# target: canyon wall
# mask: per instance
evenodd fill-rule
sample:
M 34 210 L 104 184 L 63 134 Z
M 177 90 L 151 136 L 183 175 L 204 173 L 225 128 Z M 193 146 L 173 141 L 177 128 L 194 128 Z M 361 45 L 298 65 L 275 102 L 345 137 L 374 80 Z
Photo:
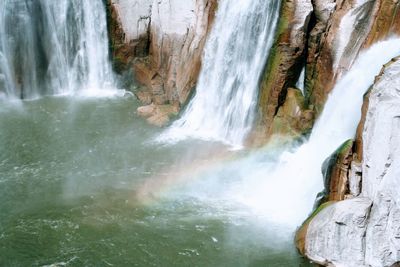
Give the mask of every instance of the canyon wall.
M 259 109 L 259 119 L 255 129 L 256 136 L 263 144 L 273 136 L 298 136 L 306 133 L 311 129 L 313 120 L 321 113 L 326 99 L 336 82 L 352 65 L 359 52 L 376 42 L 384 39 L 394 34 L 400 34 L 400 2 L 393 0 L 381 0 L 377 1 L 361 0 L 332 0 L 326 1 L 284 0 L 275 44 L 267 65 L 264 77 L 261 82 Z M 288 89 L 296 87 L 301 71 L 305 67 L 305 81 L 299 81 L 305 84 L 302 105 L 296 108 L 296 113 L 287 114 L 287 101 L 292 102 L 292 94 L 288 94 Z
M 156 121 L 161 125 L 165 124 L 168 120 L 167 116 L 172 113 L 176 113 L 187 100 L 197 81 L 201 66 L 201 58 L 207 35 L 211 27 L 217 4 L 217 0 L 142 0 L 138 1 L 118 0 L 110 0 L 111 22 L 112 41 L 115 48 L 114 58 L 123 58 L 122 62 L 126 64 L 131 63 L 133 67 L 133 73 L 138 83 L 142 85 L 137 95 L 144 105 L 151 105 L 140 109 L 140 114 L 146 117 L 150 117 L 158 115 L 148 122 Z M 164 108 L 163 105 L 171 105 L 175 108 Z M 161 118 L 163 122 L 156 119 Z
M 386 65 L 376 79 L 375 83 L 365 98 L 363 117 L 360 124 L 361 131 L 353 151 L 352 160 L 338 158 L 337 163 L 346 162 L 344 172 L 339 175 L 333 172 L 331 178 L 337 181 L 336 185 L 331 183 L 333 189 L 330 195 L 330 201 L 321 208 L 319 212 L 306 222 L 298 233 L 297 244 L 300 250 L 310 259 L 322 265 L 347 266 L 393 266 L 400 262 L 400 194 L 398 189 L 400 185 L 400 85 L 400 58 L 396 58 Z M 339 188 L 343 188 L 343 193 L 339 198 L 337 193 Z M 362 155 L 357 154 L 357 150 L 362 150 Z

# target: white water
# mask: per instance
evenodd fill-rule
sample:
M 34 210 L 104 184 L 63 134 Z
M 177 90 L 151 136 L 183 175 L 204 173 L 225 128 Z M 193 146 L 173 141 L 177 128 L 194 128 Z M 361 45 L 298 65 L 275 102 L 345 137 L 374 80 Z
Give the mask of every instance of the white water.
M 248 168 L 243 170 L 244 177 L 252 177 L 244 183 L 245 188 L 238 188 L 238 193 L 241 197 L 241 201 L 268 216 L 270 220 L 277 222 L 291 224 L 295 226 L 300 224 L 306 214 L 310 212 L 313 206 L 317 193 L 323 190 L 323 182 L 321 167 L 325 159 L 332 153 L 344 142 L 349 139 L 354 138 L 357 126 L 360 120 L 363 95 L 373 83 L 375 76 L 379 74 L 382 66 L 394 57 L 400 55 L 400 39 L 394 39 L 376 44 L 367 51 L 361 54 L 349 72 L 337 83 L 326 104 L 324 110 L 316 124 L 308 141 L 302 145 L 292 153 L 287 152 L 282 155 L 277 164 L 268 165 L 255 171 L 251 164 Z M 247 192 L 246 195 L 240 192 Z
M 302 91 L 303 95 L 305 95 L 305 91 L 304 93 L 305 87 L 305 72 L 306 70 L 305 65 L 302 70 L 298 80 L 296 84 L 296 87 L 301 90 L 301 93 Z
M 220 141 L 236 146 L 240 146 L 251 128 L 254 117 L 257 101 L 259 80 L 272 45 L 279 11 L 280 0 L 244 0 L 236 1 L 234 5 L 231 0 L 221 0 L 219 5 L 214 26 L 206 45 L 202 69 L 197 87 L 196 94 L 188 106 L 182 117 L 177 121 L 159 138 L 160 140 L 177 141 L 190 137 Z
M 108 45 L 107 24 L 105 7 L 102 0 L 43 0 L 39 1 L 25 0 L 1 0 L 0 5 L 0 91 L 9 97 L 22 98 L 34 98 L 41 95 L 78 94 L 88 95 L 109 94 L 114 84 L 112 70 L 109 60 Z
M 274 159 L 274 151 L 260 151 L 255 155 L 219 167 L 200 176 L 197 183 L 193 185 L 190 193 L 204 200 L 216 198 L 217 203 L 240 203 L 269 222 L 271 226 L 276 225 L 282 230 L 286 229 L 289 233 L 302 223 L 308 213 L 312 210 L 317 194 L 323 190 L 323 180 L 321 167 L 326 158 L 348 139 L 354 138 L 357 126 L 360 120 L 363 95 L 373 83 L 375 76 L 380 72 L 382 65 L 388 62 L 391 58 L 400 55 L 400 39 L 395 39 L 379 43 L 360 55 L 351 69 L 336 85 L 328 99 L 324 110 L 316 124 L 308 142 L 283 153 L 279 157 Z

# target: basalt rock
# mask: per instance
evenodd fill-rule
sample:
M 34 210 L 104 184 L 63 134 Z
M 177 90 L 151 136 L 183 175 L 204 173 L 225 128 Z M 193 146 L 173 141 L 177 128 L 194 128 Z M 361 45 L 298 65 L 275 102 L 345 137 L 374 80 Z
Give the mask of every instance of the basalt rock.
M 151 8 L 153 0 L 140 0 L 136 1 L 124 0 L 107 0 L 108 22 L 109 33 L 112 53 L 113 55 L 114 68 L 119 72 L 128 68 L 135 58 L 147 56 L 149 52 L 150 37 L 149 33 L 150 27 Z
M 276 41 L 270 54 L 264 78 L 261 82 L 260 99 L 259 103 L 260 119 L 251 138 L 255 139 L 254 143 L 264 143 L 272 136 L 277 133 L 282 134 L 281 127 L 277 130 L 276 124 L 281 124 L 282 111 L 280 112 L 286 100 L 287 89 L 294 86 L 300 73 L 302 67 L 306 65 L 305 92 L 305 99 L 304 108 L 313 110 L 316 118 L 320 114 L 328 96 L 338 79 L 347 72 L 360 52 L 374 43 L 400 32 L 400 2 L 396 0 L 379 0 L 375 1 L 367 0 L 339 0 L 291 1 L 282 1 L 282 7 Z M 290 136 L 293 130 L 287 127 L 286 135 Z
M 273 127 L 274 116 L 279 112 L 279 108 L 283 105 L 286 99 L 291 99 L 286 97 L 287 93 L 289 87 L 294 87 L 299 77 L 303 67 L 302 62 L 304 62 L 306 46 L 307 34 L 312 12 L 312 7 L 311 0 L 283 0 L 281 6 L 280 19 L 279 19 L 275 42 L 271 50 L 264 76 L 261 82 L 260 96 L 259 105 L 260 109 L 259 122 L 257 128 L 257 135 L 256 139 L 261 139 L 255 143 L 266 142 L 262 140 L 272 135 L 275 130 L 281 131 L 280 127 L 274 127 L 279 123 L 279 118 Z M 281 111 L 280 116 L 284 116 Z
M 289 88 L 287 91 L 286 98 L 284 104 L 279 108 L 278 112 L 274 118 L 273 122 L 272 131 L 276 135 L 289 135 L 293 137 L 299 137 L 311 129 L 313 124 L 314 118 L 314 112 L 305 108 L 304 105 L 304 98 L 301 91 L 295 88 Z
M 324 162 L 322 169 L 323 176 L 324 176 L 327 199 L 329 201 L 340 201 L 345 199 L 350 192 L 349 183 L 349 174 L 351 167 L 351 163 L 353 158 L 353 154 L 352 150 L 354 141 L 352 140 L 348 140 Z
M 375 1 L 365 0 L 358 1 L 352 0 L 340 0 L 322 1 L 316 0 L 314 6 L 316 23 L 310 34 L 308 48 L 306 83 L 307 98 L 314 107 L 317 114 L 321 112 L 327 96 L 333 88 L 337 79 L 349 69 L 360 51 L 376 42 L 384 39 L 393 34 L 400 32 L 400 2 L 396 0 L 379 0 Z
M 137 80 L 148 88 L 153 100 L 156 104 L 183 104 L 187 99 L 190 92 L 195 85 L 200 71 L 202 54 L 207 35 L 211 27 L 217 3 L 217 0 L 162 0 L 153 2 L 151 14 L 150 40 L 150 54 L 148 58 L 141 59 L 137 59 L 134 65 L 134 70 Z
M 363 118 L 360 124 L 362 139 L 358 141 L 362 146 L 356 143 L 355 151 L 362 149 L 362 158 L 358 154 L 351 163 L 351 169 L 348 173 L 348 188 L 351 199 L 337 202 L 310 219 L 304 237 L 304 247 L 300 251 L 310 259 L 320 264 L 328 266 L 370 266 L 374 267 L 385 266 L 395 266 L 400 260 L 400 190 L 400 136 L 400 58 L 396 58 L 385 66 L 367 95 L 364 107 Z

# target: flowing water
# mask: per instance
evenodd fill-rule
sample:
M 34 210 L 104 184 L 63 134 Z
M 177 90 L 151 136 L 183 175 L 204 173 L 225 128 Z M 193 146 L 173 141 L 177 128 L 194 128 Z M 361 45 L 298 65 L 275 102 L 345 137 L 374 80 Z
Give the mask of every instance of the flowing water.
M 214 142 L 187 141 L 171 146 L 154 145 L 151 141 L 161 131 L 147 125 L 135 115 L 136 101 L 128 95 L 118 94 L 108 58 L 106 23 L 104 6 L 101 0 L 86 1 L 78 0 L 5 0 L 0 2 L 0 253 L 0 266 L 278 266 L 293 266 L 306 265 L 296 252 L 292 243 L 293 233 L 267 223 L 264 215 L 259 215 L 231 197 L 225 189 L 237 184 L 229 168 L 246 152 L 233 152 Z M 255 40 L 257 35 L 261 35 L 252 53 L 237 55 L 243 59 L 242 71 L 259 72 L 251 77 L 257 81 L 260 70 L 256 68 L 266 56 L 278 9 L 277 1 L 254 5 L 244 1 L 240 8 L 252 8 L 254 17 L 243 30 L 248 38 Z M 250 107 L 255 96 L 254 80 L 242 75 L 233 83 L 253 82 L 249 92 L 230 92 L 236 100 L 230 104 L 231 111 L 241 115 L 253 112 Z M 251 115 L 245 115 L 238 124 L 231 119 L 230 126 L 247 133 Z M 243 96 L 249 97 L 245 107 L 234 107 Z M 239 48 L 231 47 L 228 54 L 220 55 L 226 60 Z M 237 9 L 242 21 L 250 16 Z M 260 27 L 247 32 L 252 23 Z M 229 136 L 232 142 L 239 140 L 236 136 Z M 221 42 L 219 52 L 227 45 Z M 243 33 L 237 32 L 238 38 L 244 38 Z M 221 59 L 220 64 L 232 64 Z M 219 75 L 228 69 L 218 69 Z M 236 37 L 230 36 L 232 46 Z M 265 18 L 268 24 L 258 23 Z
M 105 8 L 102 0 L 89 1 L 75 0 L 1 0 L 0 5 L 0 95 L 17 98 L 33 98 L 43 95 L 66 94 L 90 94 L 94 95 L 112 93 L 116 90 L 106 90 L 112 88 L 114 83 L 108 52 L 108 40 Z
M 196 90 L 196 94 L 186 109 L 181 119 L 175 122 L 169 130 L 161 136 L 158 140 L 176 141 L 191 137 L 209 140 L 218 140 L 234 146 L 240 146 L 251 129 L 257 104 L 259 81 L 272 44 L 279 12 L 280 0 L 274 0 L 267 1 L 261 0 L 243 0 L 233 5 L 230 0 L 222 0 L 219 4 L 213 29 L 207 42 L 203 59 L 203 64 Z
M 225 167 L 235 165 L 237 159 L 245 156 L 246 152 L 232 152 L 217 144 L 208 142 L 183 142 L 174 146 L 153 145 L 149 140 L 161 130 L 149 126 L 134 113 L 137 103 L 131 96 L 110 98 L 91 98 L 47 97 L 32 101 L 16 102 L 5 101 L 0 103 L 0 233 L 0 266 L 42 266 L 56 263 L 63 266 L 306 266 L 295 251 L 292 240 L 293 233 L 286 233 L 277 226 L 269 225 L 263 215 L 252 212 L 248 207 L 238 202 L 225 189 L 236 182 L 232 172 Z M 212 180 L 216 174 L 224 174 L 216 180 Z
M 154 137 L 161 134 L 160 129 L 149 126 L 133 112 L 139 104 L 129 95 L 115 95 L 114 80 L 108 59 L 103 1 L 62 0 L 56 1 L 3 0 L 0 4 L 0 90 L 4 95 L 0 101 L 0 266 L 309 266 L 299 256 L 293 246 L 293 232 L 310 210 L 316 193 L 323 188 L 319 165 L 340 143 L 353 136 L 358 119 L 362 96 L 383 64 L 400 52 L 398 39 L 380 43 L 359 58 L 350 72 L 338 83 L 308 142 L 299 147 L 266 148 L 259 151 L 233 151 L 219 142 L 188 140 L 166 146 L 153 143 Z M 177 128 L 187 133 L 198 131 L 200 137 L 239 145 L 251 126 L 258 78 L 261 72 L 260 62 L 266 58 L 274 29 L 279 1 L 244 1 L 228 7 L 228 1 L 222 1 L 217 21 L 244 26 L 234 32 L 222 31 L 224 38 L 217 40 L 214 30 L 205 55 L 207 63 L 203 69 L 199 90 Z M 210 113 L 201 114 L 196 110 L 206 103 L 202 97 L 208 100 Z M 252 42 L 251 48 L 239 45 L 235 38 Z M 207 57 L 219 57 L 214 65 Z M 259 26 L 250 31 L 245 30 L 254 24 Z M 31 99 L 38 96 L 42 98 L 20 101 L 15 98 Z M 219 101 L 212 94 L 224 96 Z
M 235 172 L 239 176 L 244 177 L 242 186 L 232 192 L 237 198 L 260 214 L 265 214 L 270 221 L 294 229 L 304 220 L 304 214 L 309 213 L 313 206 L 318 192 L 323 191 L 323 180 L 321 167 L 325 159 L 347 140 L 354 138 L 357 126 L 360 120 L 363 95 L 373 83 L 375 76 L 378 75 L 383 65 L 400 54 L 400 39 L 392 39 L 376 44 L 360 55 L 348 73 L 339 80 L 329 97 L 323 111 L 314 128 L 308 141 L 291 151 L 284 152 L 276 162 L 265 162 L 263 165 L 258 157 L 249 160 Z M 262 164 L 257 168 L 253 167 L 257 164 Z

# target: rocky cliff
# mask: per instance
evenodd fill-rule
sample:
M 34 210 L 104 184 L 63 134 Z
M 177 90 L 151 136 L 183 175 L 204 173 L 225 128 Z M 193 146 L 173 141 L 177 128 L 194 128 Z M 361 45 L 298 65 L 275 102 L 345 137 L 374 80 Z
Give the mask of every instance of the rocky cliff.
M 324 207 L 303 226 L 297 240 L 299 249 L 309 258 L 320 264 L 339 266 L 393 266 L 400 261 L 400 194 L 398 189 L 400 185 L 400 134 L 400 58 L 396 58 L 385 66 L 365 99 L 364 114 L 360 126 L 363 130 L 358 142 L 362 144 L 362 160 L 360 155 L 356 155 L 351 162 L 347 162 L 347 171 L 341 174 L 332 174 L 341 185 L 335 188 L 344 188 L 345 194 L 337 198 L 337 190 L 333 190 L 329 200 L 340 201 Z M 344 162 L 344 158 L 337 160 Z
M 306 133 L 312 126 L 312 122 L 321 112 L 327 97 L 338 79 L 350 68 L 360 51 L 380 40 L 384 39 L 393 34 L 400 33 L 400 11 L 400 2 L 393 0 L 379 0 L 375 1 L 365 0 L 331 0 L 327 1 L 283 0 L 280 21 L 273 52 L 269 58 L 264 77 L 261 83 L 259 107 L 260 111 L 259 120 L 256 128 L 257 138 L 265 141 L 274 135 L 285 135 L 296 136 Z M 299 111 L 296 116 L 289 115 L 284 112 L 286 101 L 291 101 L 287 92 L 289 88 L 295 87 L 303 67 L 305 67 L 305 88 L 303 105 L 299 107 Z M 287 123 L 288 127 L 281 127 L 282 123 Z
M 141 0 L 134 1 L 123 0 L 109 0 L 112 20 L 111 25 L 115 25 L 111 30 L 117 52 L 115 56 L 124 58 L 123 62 L 133 61 L 133 71 L 137 81 L 143 86 L 137 94 L 140 100 L 146 105 L 153 105 L 144 109 L 154 111 L 149 113 L 139 112 L 153 118 L 148 122 L 159 121 L 155 124 L 164 125 L 168 120 L 168 114 L 164 114 L 161 110 L 173 110 L 175 114 L 180 106 L 186 102 L 191 91 L 195 85 L 200 71 L 203 48 L 214 17 L 217 1 L 213 0 Z M 171 105 L 176 108 L 164 108 L 163 105 Z M 161 117 L 163 123 L 155 117 L 157 112 L 157 117 Z

